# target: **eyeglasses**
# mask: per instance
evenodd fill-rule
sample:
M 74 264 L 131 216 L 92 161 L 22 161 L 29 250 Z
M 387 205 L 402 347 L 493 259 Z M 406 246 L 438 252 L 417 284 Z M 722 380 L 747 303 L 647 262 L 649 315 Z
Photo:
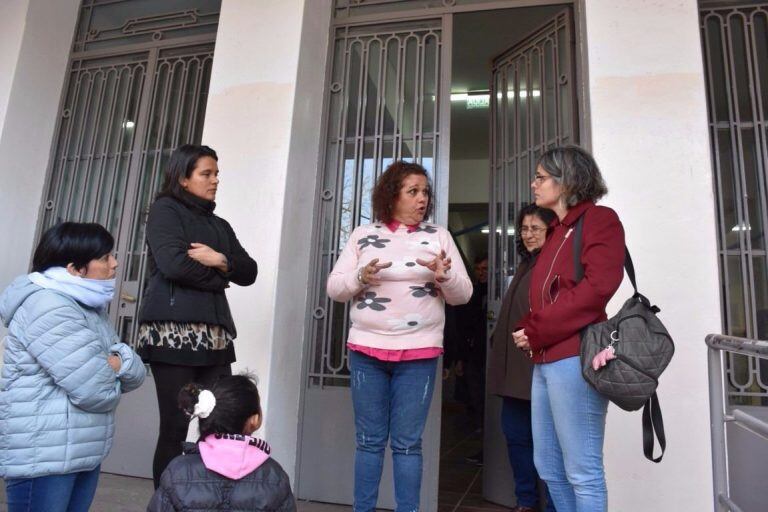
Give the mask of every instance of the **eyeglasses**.
M 533 235 L 537 235 L 541 233 L 546 232 L 547 228 L 545 228 L 537 226 L 522 226 L 519 231 L 521 235 L 523 235 L 527 233 L 531 233 Z

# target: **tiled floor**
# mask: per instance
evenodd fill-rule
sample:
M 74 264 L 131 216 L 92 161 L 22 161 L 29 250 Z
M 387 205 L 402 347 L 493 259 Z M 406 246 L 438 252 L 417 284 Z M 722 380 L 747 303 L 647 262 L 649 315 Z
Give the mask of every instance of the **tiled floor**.
M 482 435 L 467 418 L 461 405 L 453 402 L 444 404 L 442 422 L 440 480 L 439 485 L 438 512 L 500 512 L 508 509 L 483 500 L 481 495 L 482 481 L 482 468 L 466 462 L 465 458 L 478 452 L 482 445 Z M 91 512 L 140 512 L 145 510 L 153 492 L 151 480 L 119 476 L 105 473 L 101 475 Z M 350 512 L 352 507 L 312 502 L 301 501 L 297 504 L 299 512 Z M 4 486 L 0 484 L 0 511 L 7 511 Z

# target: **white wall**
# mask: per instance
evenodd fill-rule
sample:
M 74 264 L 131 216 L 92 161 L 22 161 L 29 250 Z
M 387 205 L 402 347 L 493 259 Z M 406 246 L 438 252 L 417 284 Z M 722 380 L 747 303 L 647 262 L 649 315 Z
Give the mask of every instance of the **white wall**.
M 659 392 L 669 449 L 661 465 L 648 462 L 642 457 L 641 416 L 611 407 L 608 419 L 605 452 L 611 511 L 671 510 L 712 510 L 710 442 L 705 334 L 721 331 L 715 214 L 704 83 L 696 0 L 661 2 L 649 0 L 586 0 L 586 33 L 589 58 L 589 88 L 594 153 L 611 190 L 604 203 L 615 208 L 623 221 L 636 267 L 640 290 L 661 308 L 661 317 L 676 343 L 676 356 L 661 379 Z M 611 305 L 610 315 L 629 294 L 625 285 Z
M 29 4 L 29 0 L 6 0 L 0 3 L 0 136 L 2 133 L 11 89 L 24 31 L 27 11 Z
M 3 164 L 0 168 L 0 230 L 5 241 L 4 248 L 0 252 L 0 289 L 4 288 L 14 277 L 28 269 L 42 194 L 68 58 L 76 21 L 79 0 L 28 0 L 28 9 L 13 3 L 0 7 L 0 44 L 5 45 L 5 31 L 14 33 L 20 28 L 14 23 L 22 23 L 23 33 L 15 66 L 11 66 L 9 60 L 0 61 L 0 76 L 8 75 L 13 77 L 6 107 L 2 103 L 2 91 L 0 88 L 0 108 L 5 108 L 0 120 L 5 125 L 0 138 L 0 154 Z M 20 21 L 18 9 L 25 10 L 26 24 Z M 3 16 L 9 9 L 15 13 L 11 19 Z M 5 60 L 6 47 L 1 46 L 3 56 Z
M 259 275 L 254 286 L 246 288 L 233 287 L 227 292 L 239 334 L 235 343 L 238 361 L 234 370 L 249 369 L 257 374 L 264 407 L 265 425 L 263 434 L 273 447 L 273 454 L 293 479 L 296 461 L 303 338 L 312 221 L 322 100 L 322 79 L 326 55 L 330 6 L 327 0 L 313 2 L 306 7 L 314 14 L 304 20 L 305 1 L 301 0 L 225 0 L 222 5 L 203 137 L 203 141 L 219 152 L 222 182 L 217 199 L 217 213 L 229 220 L 243 245 L 259 263 Z

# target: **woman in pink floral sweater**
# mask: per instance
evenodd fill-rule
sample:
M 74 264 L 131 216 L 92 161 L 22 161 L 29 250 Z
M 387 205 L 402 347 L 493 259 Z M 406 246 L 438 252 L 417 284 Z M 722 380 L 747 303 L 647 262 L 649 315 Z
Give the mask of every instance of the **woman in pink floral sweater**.
M 445 303 L 456 305 L 466 303 L 472 295 L 472 286 L 452 237 L 445 228 L 422 221 L 433 211 L 432 190 L 426 170 L 417 164 L 398 161 L 390 165 L 378 180 L 373 192 L 373 209 L 377 222 L 359 227 L 354 230 L 328 279 L 327 292 L 332 299 L 341 302 L 352 301 L 348 344 L 356 438 L 354 512 L 373 511 L 376 505 L 386 443 L 389 438 L 393 457 L 396 511 L 413 511 L 419 508 L 422 467 L 421 439 L 436 378 L 437 361 L 442 352 Z

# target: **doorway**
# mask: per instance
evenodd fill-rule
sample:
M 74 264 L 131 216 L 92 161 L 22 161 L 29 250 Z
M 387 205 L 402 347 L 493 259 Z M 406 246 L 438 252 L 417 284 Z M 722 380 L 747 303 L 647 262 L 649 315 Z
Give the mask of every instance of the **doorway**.
M 459 308 L 445 338 L 447 344 L 445 362 L 447 377 L 443 394 L 439 504 L 454 510 L 485 508 L 491 510 L 515 506 L 514 482 L 500 420 L 502 398 L 486 393 L 487 349 L 503 297 L 518 262 L 515 227 L 517 210 L 530 202 L 530 184 L 536 160 L 548 147 L 578 142 L 573 16 L 569 6 L 554 5 L 542 7 L 512 9 L 461 14 L 454 16 L 451 95 L 451 145 L 449 227 L 465 257 L 468 270 L 474 270 L 475 294 L 470 304 Z
M 325 100 L 311 267 L 310 299 L 306 322 L 307 343 L 302 388 L 297 498 L 339 504 L 352 504 L 354 441 L 346 336 L 349 305 L 333 303 L 325 293 L 326 278 L 354 227 L 371 221 L 370 192 L 377 177 L 394 158 L 420 162 L 431 174 L 435 188 L 435 221 L 450 227 L 468 262 L 483 252 L 491 254 L 489 289 L 500 290 L 485 299 L 492 311 L 500 305 L 501 285 L 514 267 L 513 245 L 506 234 L 522 194 L 516 184 L 528 180 L 536 153 L 565 140 L 551 134 L 542 138 L 514 136 L 501 129 L 491 129 L 491 112 L 497 112 L 514 127 L 539 121 L 537 134 L 550 125 L 542 121 L 545 110 L 531 110 L 523 105 L 543 105 L 548 99 L 540 71 L 508 79 L 506 71 L 533 57 L 528 54 L 549 40 L 549 52 L 558 46 L 549 33 L 544 40 L 535 39 L 549 21 L 568 33 L 562 36 L 572 58 L 573 23 L 569 5 L 518 8 L 510 0 L 503 10 L 489 10 L 503 2 L 468 2 L 383 1 L 372 4 L 339 0 L 335 1 L 325 80 Z M 456 401 L 450 378 L 436 390 L 423 438 L 424 468 L 420 509 L 428 510 L 510 506 L 514 504 L 512 479 L 497 423 L 498 415 L 481 384 L 477 427 L 465 419 L 465 405 Z M 562 82 L 550 79 L 554 91 L 571 91 L 555 103 L 568 102 L 575 120 L 575 65 L 571 60 Z M 391 460 L 387 454 L 377 504 L 385 509 L 394 507 Z M 483 472 L 478 466 L 465 466 L 466 450 L 485 452 L 484 466 L 497 465 L 502 469 Z M 494 138 L 507 136 L 521 142 L 504 145 L 506 152 L 490 157 Z M 492 76 L 494 57 L 513 59 L 499 68 L 505 71 L 497 86 Z M 483 415 L 495 418 L 496 432 L 479 430 Z M 496 89 L 506 99 L 495 103 Z M 324 471 L 316 471 L 319 460 L 324 461 Z M 531 91 L 531 101 L 521 99 Z M 567 12 L 564 22 L 557 14 Z

